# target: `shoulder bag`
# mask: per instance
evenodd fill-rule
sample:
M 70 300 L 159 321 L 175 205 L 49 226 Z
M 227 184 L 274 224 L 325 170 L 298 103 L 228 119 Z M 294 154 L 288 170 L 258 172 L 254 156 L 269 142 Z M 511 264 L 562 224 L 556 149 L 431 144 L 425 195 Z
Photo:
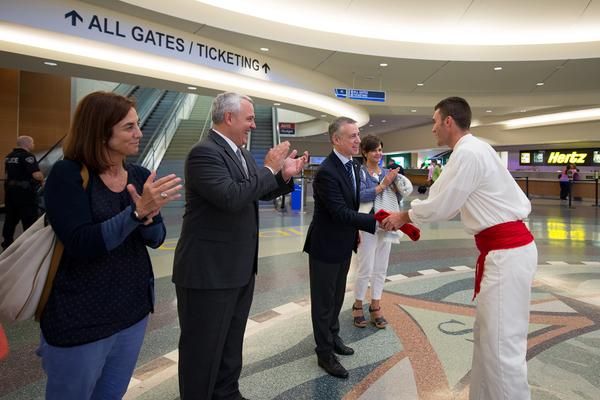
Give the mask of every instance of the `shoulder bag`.
M 0 320 L 9 322 L 26 320 L 34 317 L 39 320 L 50 295 L 53 283 L 63 252 L 63 245 L 58 239 L 51 226 L 46 223 L 46 216 L 42 215 L 37 221 L 13 242 L 0 256 Z M 80 172 L 83 182 L 83 188 L 86 189 L 89 181 L 89 172 L 83 164 Z

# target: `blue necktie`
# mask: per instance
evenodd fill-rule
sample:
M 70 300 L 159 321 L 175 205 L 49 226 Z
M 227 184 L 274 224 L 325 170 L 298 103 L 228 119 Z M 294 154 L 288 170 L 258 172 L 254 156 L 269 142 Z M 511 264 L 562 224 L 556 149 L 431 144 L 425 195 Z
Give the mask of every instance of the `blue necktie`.
M 353 163 L 352 161 L 348 161 L 345 165 L 346 171 L 349 179 L 351 183 L 353 189 L 356 190 L 356 185 L 353 173 Z

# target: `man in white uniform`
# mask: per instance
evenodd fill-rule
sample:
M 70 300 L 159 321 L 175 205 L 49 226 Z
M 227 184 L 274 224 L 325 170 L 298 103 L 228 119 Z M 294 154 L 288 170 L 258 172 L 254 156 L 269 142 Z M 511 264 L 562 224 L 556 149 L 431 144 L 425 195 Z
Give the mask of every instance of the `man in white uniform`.
M 448 145 L 453 151 L 444 171 L 431 187 L 429 197 L 424 200 L 413 200 L 409 211 L 392 213 L 382 224 L 385 229 L 397 229 L 408 221 L 420 224 L 450 219 L 460 212 L 462 222 L 467 232 L 474 234 L 480 254 L 477 264 L 474 298 L 477 295 L 476 316 L 474 326 L 474 349 L 471 374 L 470 400 L 530 400 L 530 392 L 527 380 L 526 356 L 531 286 L 537 265 L 537 250 L 533 237 L 522 221 L 531 212 L 531 204 L 491 146 L 473 136 L 469 131 L 471 120 L 471 109 L 463 98 L 451 97 L 443 100 L 435 106 L 432 131 L 439 145 Z

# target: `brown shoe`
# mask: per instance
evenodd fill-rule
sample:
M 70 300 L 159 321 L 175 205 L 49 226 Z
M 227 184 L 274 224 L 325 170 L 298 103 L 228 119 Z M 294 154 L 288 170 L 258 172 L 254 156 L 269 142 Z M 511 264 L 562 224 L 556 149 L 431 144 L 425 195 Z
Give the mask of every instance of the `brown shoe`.
M 363 308 L 361 307 L 355 307 L 353 304 L 352 309 L 353 323 L 355 327 L 361 328 L 365 328 L 366 327 L 368 323 L 364 316 Z M 360 315 L 355 315 L 355 311 L 360 311 Z
M 370 319 L 372 324 L 379 329 L 385 329 L 388 323 L 386 319 L 382 316 L 380 317 L 376 317 L 374 313 L 380 311 L 381 307 L 376 308 L 378 309 L 373 309 L 369 306 Z

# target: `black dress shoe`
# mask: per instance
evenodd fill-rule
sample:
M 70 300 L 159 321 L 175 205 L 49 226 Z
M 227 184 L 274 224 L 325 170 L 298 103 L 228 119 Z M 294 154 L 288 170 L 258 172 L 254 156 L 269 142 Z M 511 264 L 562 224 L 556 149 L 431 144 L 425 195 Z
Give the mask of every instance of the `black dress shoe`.
M 348 372 L 339 362 L 334 354 L 330 354 L 326 356 L 318 357 L 318 365 L 322 368 L 329 374 L 335 377 L 344 379 L 348 378 Z
M 334 352 L 337 354 L 346 356 L 355 354 L 354 353 L 354 349 L 350 347 L 345 345 L 341 340 L 338 340 L 334 341 Z

